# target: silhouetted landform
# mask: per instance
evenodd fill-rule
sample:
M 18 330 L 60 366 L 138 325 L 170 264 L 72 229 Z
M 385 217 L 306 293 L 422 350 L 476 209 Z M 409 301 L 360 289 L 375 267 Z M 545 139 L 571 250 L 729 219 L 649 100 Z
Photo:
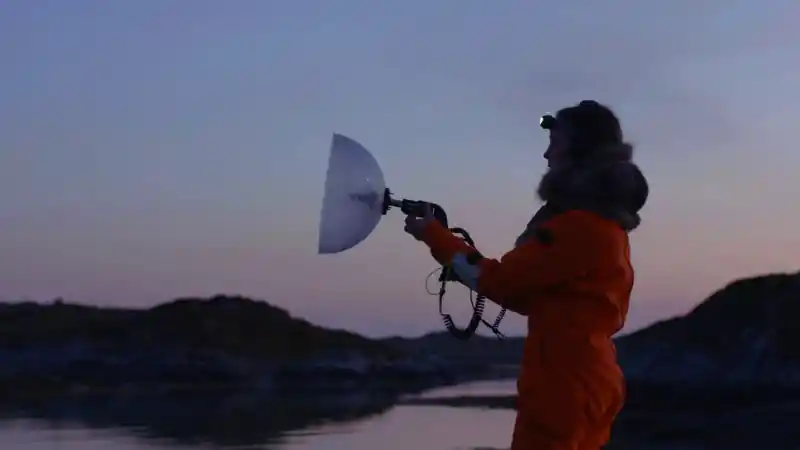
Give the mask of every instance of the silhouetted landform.
M 684 388 L 712 386 L 738 388 L 745 387 L 761 387 L 765 389 L 800 388 L 800 273 L 794 274 L 776 274 L 737 280 L 716 292 L 686 315 L 663 321 L 617 340 L 618 353 L 628 380 L 658 384 L 679 385 Z
M 21 303 L 0 305 L 0 393 L 12 394 L 70 389 L 171 389 L 207 387 L 222 387 L 324 389 L 371 388 L 407 391 L 448 384 L 486 375 L 487 368 L 479 365 L 462 365 L 408 351 L 387 342 L 370 339 L 350 332 L 319 327 L 266 303 L 240 297 L 216 296 L 209 299 L 180 299 L 148 309 L 120 309 L 85 306 L 56 301 L 51 304 Z
M 470 340 L 464 341 L 456 339 L 446 331 L 428 333 L 420 337 L 413 338 L 395 337 L 384 339 L 383 342 L 408 353 L 432 355 L 442 359 L 467 365 L 474 364 L 481 365 L 490 360 L 493 364 L 508 365 L 518 365 L 521 359 L 524 342 L 524 337 L 511 337 L 500 340 L 495 336 L 474 335 Z
M 406 392 L 468 380 L 514 376 L 523 346 L 523 338 L 476 337 L 464 343 L 443 332 L 415 338 L 370 339 L 350 332 L 319 327 L 267 303 L 239 297 L 217 296 L 209 299 L 180 299 L 148 309 L 111 309 L 69 304 L 59 301 L 47 305 L 30 303 L 0 304 L 0 394 L 82 388 L 86 389 L 236 387 L 319 389 L 386 389 Z M 713 404 L 739 403 L 785 396 L 788 390 L 800 389 L 800 274 L 762 276 L 732 282 L 684 316 L 670 319 L 617 339 L 619 357 L 629 382 L 631 403 L 664 401 L 672 405 L 682 397 L 696 403 L 697 396 L 713 397 Z
M 524 338 L 513 337 L 500 340 L 495 336 L 474 335 L 471 339 L 464 341 L 455 338 L 447 331 L 429 333 L 416 338 L 394 337 L 385 339 L 381 341 L 406 354 L 424 358 L 434 359 L 448 365 L 458 367 L 464 372 L 480 374 L 485 378 L 500 379 L 516 377 L 522 354 Z

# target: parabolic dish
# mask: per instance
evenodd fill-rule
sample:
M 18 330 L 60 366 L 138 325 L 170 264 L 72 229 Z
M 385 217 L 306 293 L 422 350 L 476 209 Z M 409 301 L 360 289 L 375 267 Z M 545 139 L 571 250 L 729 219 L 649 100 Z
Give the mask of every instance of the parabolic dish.
M 332 140 L 324 190 L 319 231 L 318 254 L 334 254 L 352 248 L 367 238 L 378 224 L 383 214 L 383 201 L 386 187 L 382 170 L 370 152 L 356 141 L 340 134 L 334 133 Z

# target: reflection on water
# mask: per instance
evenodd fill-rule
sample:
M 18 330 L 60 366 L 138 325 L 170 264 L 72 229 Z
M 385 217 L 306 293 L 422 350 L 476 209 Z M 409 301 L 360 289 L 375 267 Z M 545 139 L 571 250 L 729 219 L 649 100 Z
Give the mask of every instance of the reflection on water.
M 438 398 L 447 397 L 470 396 L 480 397 L 481 396 L 499 396 L 512 394 L 516 392 L 515 382 L 507 380 L 501 380 L 497 381 L 486 381 L 469 383 L 453 386 L 445 387 L 424 392 L 421 394 L 414 395 L 414 397 L 425 398 Z
M 162 450 L 174 448 L 154 441 L 144 444 L 132 435 L 127 435 L 120 431 L 87 429 L 75 424 L 58 424 L 24 420 L 5 421 L 0 428 L 0 448 L 18 450 Z
M 462 408 L 430 405 L 396 404 L 398 397 L 378 392 L 365 392 L 358 395 L 290 395 L 216 394 L 89 396 L 0 404 L 0 449 L 37 450 L 118 450 L 193 449 L 354 450 L 466 450 L 476 448 L 508 448 L 515 411 L 500 409 Z M 787 400 L 779 403 L 774 402 L 710 414 L 701 410 L 648 410 L 626 409 L 617 424 L 610 450 L 688 450 L 692 449 L 763 450 L 800 449 L 800 429 L 796 423 L 800 413 L 800 404 Z M 421 395 L 426 398 L 508 395 L 514 391 L 514 382 L 483 382 L 434 390 Z
M 358 395 L 275 395 L 271 396 L 194 394 L 150 396 L 138 395 L 86 396 L 3 405 L 0 427 L 0 448 L 40 450 L 48 449 L 71 450 L 142 450 L 186 448 L 305 450 L 429 449 L 433 450 L 468 449 L 477 446 L 507 446 L 515 412 L 502 410 L 488 411 L 440 407 L 392 406 L 398 400 L 395 396 L 371 392 Z M 477 392 L 509 393 L 510 383 L 482 383 L 429 392 L 425 395 L 472 395 Z
M 489 447 L 508 448 L 513 424 L 514 412 L 501 410 L 489 411 L 440 407 L 428 407 L 398 406 L 384 415 L 363 420 L 345 427 L 340 426 L 330 427 L 317 434 L 292 433 L 280 448 L 287 450 L 315 450 L 319 449 L 342 450 L 362 450 L 379 448 L 385 450 L 429 449 L 436 450 L 471 449 L 477 447 Z

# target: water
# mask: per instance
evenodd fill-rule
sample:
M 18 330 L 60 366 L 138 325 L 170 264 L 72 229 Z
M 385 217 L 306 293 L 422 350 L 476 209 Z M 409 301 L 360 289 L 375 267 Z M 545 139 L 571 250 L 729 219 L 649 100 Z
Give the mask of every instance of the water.
M 237 395 L 188 394 L 168 396 L 161 395 L 121 394 L 113 396 L 86 396 L 0 404 L 0 448 L 20 450 L 157 450 L 190 449 L 353 450 L 471 450 L 477 448 L 508 449 L 515 414 L 513 410 L 400 404 L 395 396 L 365 392 L 358 395 L 315 395 L 301 394 L 261 397 L 248 393 Z M 800 427 L 795 426 L 800 413 L 800 401 L 788 400 L 711 413 L 695 407 L 691 410 L 626 410 L 620 418 L 610 450 L 685 450 L 725 448 L 729 450 L 800 450 Z M 428 399 L 443 397 L 508 395 L 514 392 L 513 381 L 474 383 L 434 390 L 415 396 Z
M 361 397 L 252 399 L 245 397 L 194 396 L 170 399 L 135 396 L 82 398 L 18 405 L 4 414 L 0 427 L 0 447 L 18 450 L 143 450 L 188 449 L 357 450 L 466 450 L 478 447 L 508 448 L 515 411 L 434 406 L 392 405 L 397 399 L 365 395 Z M 508 394 L 513 392 L 513 382 L 475 383 L 424 392 L 423 397 Z

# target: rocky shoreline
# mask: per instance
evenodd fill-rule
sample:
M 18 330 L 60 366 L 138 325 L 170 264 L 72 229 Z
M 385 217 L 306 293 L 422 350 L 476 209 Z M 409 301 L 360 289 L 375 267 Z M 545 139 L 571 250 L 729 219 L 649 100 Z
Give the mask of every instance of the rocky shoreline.
M 410 392 L 472 380 L 513 378 L 525 344 L 523 338 L 497 339 L 476 336 L 465 343 L 440 332 L 416 338 L 371 339 L 348 331 L 330 329 L 315 325 L 268 303 L 237 296 L 218 295 L 207 299 L 179 299 L 147 309 L 102 308 L 55 301 L 51 303 L 0 303 L 0 395 L 61 391 L 215 389 L 374 391 Z M 710 402 L 734 402 L 778 398 L 800 389 L 800 334 L 794 322 L 800 313 L 800 274 L 777 274 L 734 281 L 685 314 L 616 339 L 619 359 L 631 387 L 631 400 L 659 404 L 688 396 L 695 402 L 708 396 Z
M 369 357 L 355 353 L 345 355 L 311 358 L 293 362 L 273 362 L 262 360 L 251 360 L 210 351 L 162 347 L 154 348 L 104 349 L 86 342 L 68 342 L 63 344 L 32 345 L 15 348 L 0 348 L 0 395 L 6 396 L 69 392 L 136 391 L 227 390 L 290 391 L 294 389 L 326 391 L 375 390 L 403 393 L 450 385 L 471 380 L 501 378 L 509 374 L 508 370 L 496 370 L 491 365 L 454 363 L 435 358 L 422 358 L 414 356 L 386 358 Z

